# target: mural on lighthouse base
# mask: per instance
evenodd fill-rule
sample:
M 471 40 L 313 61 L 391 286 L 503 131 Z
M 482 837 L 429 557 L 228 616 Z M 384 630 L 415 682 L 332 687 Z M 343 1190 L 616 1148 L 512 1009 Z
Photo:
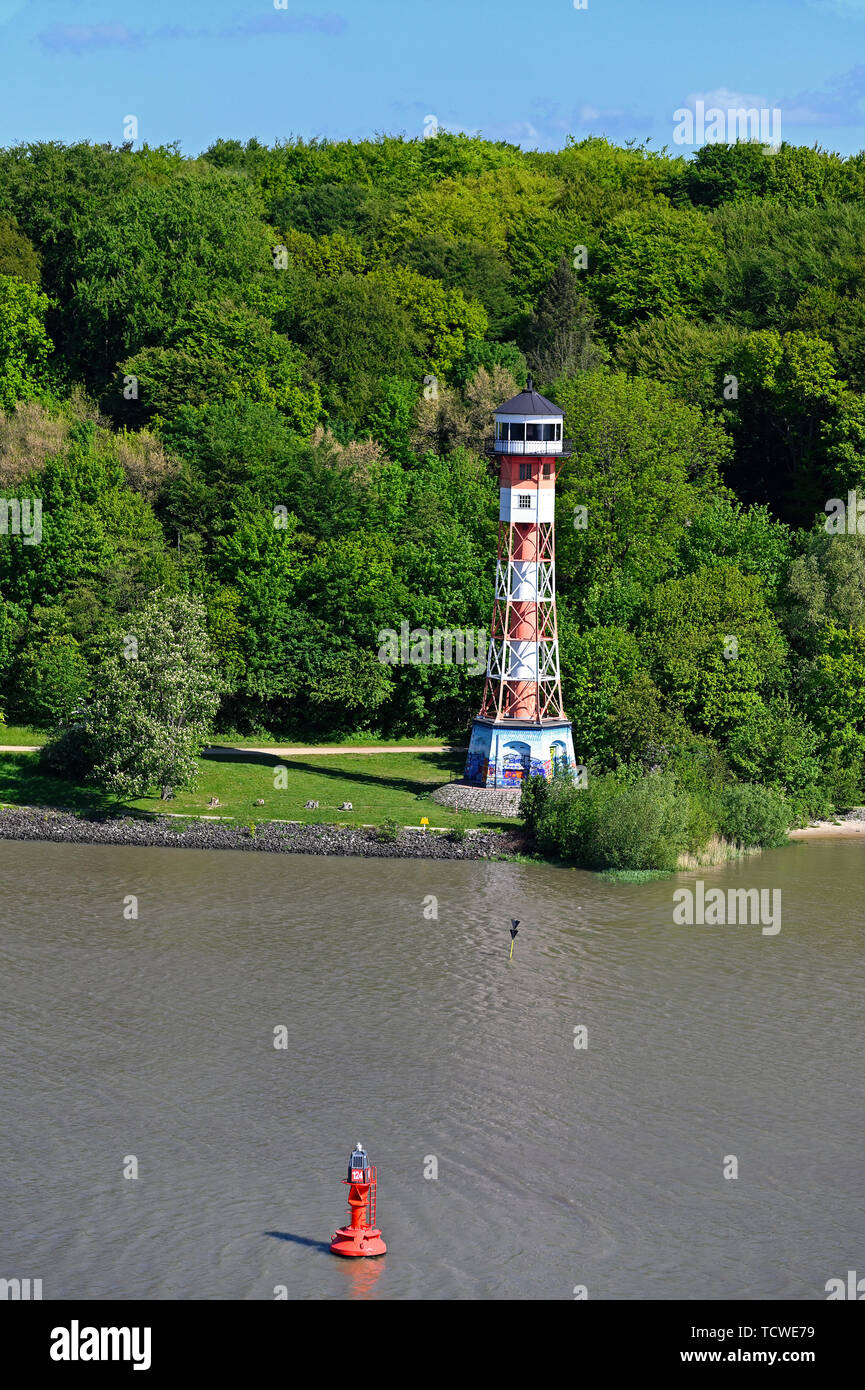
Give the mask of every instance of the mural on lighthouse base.
M 500 463 L 500 509 L 495 601 L 483 700 L 473 725 L 465 771 L 465 782 L 488 788 L 516 787 L 530 775 L 573 774 L 575 763 L 571 725 L 565 715 L 562 699 L 556 612 L 554 522 L 555 481 L 558 462 L 570 452 L 562 437 L 563 413 L 551 402 L 535 391 L 530 376 L 526 389 L 495 410 L 496 430 L 492 448 Z

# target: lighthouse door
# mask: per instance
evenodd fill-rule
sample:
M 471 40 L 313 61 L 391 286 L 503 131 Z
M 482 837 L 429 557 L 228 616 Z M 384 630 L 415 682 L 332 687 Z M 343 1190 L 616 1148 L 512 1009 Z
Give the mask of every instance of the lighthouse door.
M 527 743 L 514 741 L 505 745 L 502 760 L 502 772 L 504 785 L 518 785 L 530 774 L 530 748 Z

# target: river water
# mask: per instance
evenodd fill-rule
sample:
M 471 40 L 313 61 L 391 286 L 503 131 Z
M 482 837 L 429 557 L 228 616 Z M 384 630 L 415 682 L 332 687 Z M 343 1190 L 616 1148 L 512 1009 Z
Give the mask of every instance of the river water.
M 0 843 L 2 1067 L 0 1078 L 0 1277 L 42 1278 L 44 1298 L 270 1299 L 284 1290 L 290 1298 L 572 1298 L 578 1285 L 593 1299 L 685 1298 L 822 1299 L 827 1279 L 865 1268 L 863 1009 L 865 1002 L 865 844 L 826 840 L 793 846 L 719 868 L 643 884 L 610 884 L 582 872 L 503 863 L 333 859 L 226 852 Z M 710 886 L 781 889 L 782 930 L 675 925 L 671 893 L 699 876 Z M 379 1168 L 379 1221 L 390 1250 L 382 1260 L 337 1260 L 326 1245 L 345 1213 L 345 1164 L 358 1138 Z M 510 917 L 522 919 L 513 960 L 508 959 Z M 138 897 L 138 919 L 123 917 L 127 895 Z M 577 1027 L 587 1028 L 587 1047 L 574 1048 Z M 280 1026 L 288 1048 L 273 1047 Z

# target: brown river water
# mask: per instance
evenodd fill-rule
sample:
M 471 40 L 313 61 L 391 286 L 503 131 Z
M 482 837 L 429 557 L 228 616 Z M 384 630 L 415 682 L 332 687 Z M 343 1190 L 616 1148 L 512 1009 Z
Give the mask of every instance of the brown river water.
M 616 885 L 582 872 L 505 863 L 375 860 L 1 842 L 0 1277 L 42 1278 L 44 1299 L 270 1299 L 284 1289 L 289 1298 L 571 1299 L 580 1284 L 592 1299 L 824 1299 L 827 1279 L 865 1268 L 863 1021 L 865 998 L 865 842 L 825 841 L 794 846 L 674 879 Z M 782 929 L 770 936 L 759 925 L 689 926 L 674 923 L 672 893 L 701 877 L 708 886 L 781 889 Z M 390 1249 L 381 1260 L 338 1260 L 326 1245 L 345 1214 L 345 1163 L 358 1138 L 379 1170 L 379 1223 Z M 522 919 L 512 962 L 508 960 L 510 917 Z M 127 895 L 138 896 L 138 919 L 123 918 Z M 587 1028 L 587 1047 L 574 1048 L 577 1027 Z M 273 1047 L 281 1025 L 289 1046 Z

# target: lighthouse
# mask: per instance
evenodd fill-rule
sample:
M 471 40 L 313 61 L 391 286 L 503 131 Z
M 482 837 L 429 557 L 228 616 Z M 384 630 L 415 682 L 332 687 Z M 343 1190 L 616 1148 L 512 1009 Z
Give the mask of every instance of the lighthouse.
M 473 724 L 464 781 L 485 788 L 518 787 L 527 776 L 571 772 L 575 767 L 572 728 L 565 715 L 562 699 L 556 611 L 554 517 L 556 471 L 571 449 L 563 436 L 563 412 L 553 403 L 535 391 L 531 375 L 525 389 L 495 410 L 495 435 L 488 447 L 499 462 L 500 499 L 495 598 L 482 705 Z

